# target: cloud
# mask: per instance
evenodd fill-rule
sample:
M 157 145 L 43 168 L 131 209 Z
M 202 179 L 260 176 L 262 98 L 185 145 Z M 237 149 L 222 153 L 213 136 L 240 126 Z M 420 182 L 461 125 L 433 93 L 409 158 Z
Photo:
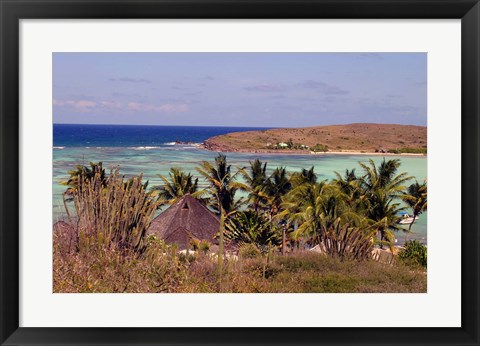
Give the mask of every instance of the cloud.
M 119 78 L 109 78 L 108 80 L 112 82 L 120 81 L 120 82 L 139 83 L 152 83 L 152 81 L 142 78 L 134 78 L 126 77 L 123 77 Z
M 199 80 L 206 81 L 214 81 L 215 79 L 210 75 L 206 75 L 206 76 L 198 78 Z
M 119 102 L 101 101 L 99 103 L 98 101 L 98 106 L 102 108 L 109 109 L 121 109 L 123 108 L 123 104 Z
M 350 93 L 348 92 L 350 91 L 344 90 L 336 86 L 327 84 L 327 83 L 315 81 L 313 80 L 306 80 L 300 84 L 301 88 L 315 90 L 324 94 L 329 95 L 345 95 Z
M 56 107 L 60 107 L 65 108 L 79 112 L 106 111 L 118 111 L 120 110 L 146 112 L 167 113 L 181 113 L 190 111 L 187 103 L 166 103 L 157 105 L 134 102 L 130 102 L 126 104 L 119 102 L 103 100 L 101 101 L 79 100 L 63 100 L 53 99 L 53 105 Z
M 97 104 L 97 102 L 89 100 L 61 100 L 53 99 L 53 105 L 58 107 L 62 107 L 73 108 L 79 111 L 88 111 L 94 108 Z
M 148 112 L 171 113 L 181 113 L 189 111 L 189 105 L 184 103 L 178 104 L 170 104 L 170 103 L 158 105 L 146 104 L 134 102 L 127 103 L 128 110 L 144 112 Z
M 278 92 L 285 91 L 286 89 L 285 85 L 275 84 L 264 83 L 251 86 L 250 86 L 243 88 L 248 91 L 263 92 Z

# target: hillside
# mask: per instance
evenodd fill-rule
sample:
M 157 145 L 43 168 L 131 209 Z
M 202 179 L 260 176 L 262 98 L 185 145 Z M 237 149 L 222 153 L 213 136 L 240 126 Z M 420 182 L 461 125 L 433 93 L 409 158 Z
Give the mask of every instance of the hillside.
M 360 152 L 371 153 L 378 152 L 403 153 L 421 153 L 426 154 L 427 140 L 427 128 L 422 126 L 387 124 L 374 124 L 365 123 L 357 124 L 322 126 L 299 128 L 284 128 L 256 131 L 238 132 L 212 137 L 204 142 L 204 147 L 209 150 L 224 152 L 278 152 L 307 153 L 312 151 L 319 152 Z

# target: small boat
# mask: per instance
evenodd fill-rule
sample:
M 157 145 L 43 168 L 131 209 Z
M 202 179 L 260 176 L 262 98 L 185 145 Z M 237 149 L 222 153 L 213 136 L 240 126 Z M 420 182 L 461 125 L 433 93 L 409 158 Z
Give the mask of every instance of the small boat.
M 401 220 L 397 223 L 402 224 L 406 224 L 408 225 L 413 223 L 418 220 L 418 216 L 414 218 L 415 217 L 411 216 L 407 213 L 402 213 L 401 216 Z

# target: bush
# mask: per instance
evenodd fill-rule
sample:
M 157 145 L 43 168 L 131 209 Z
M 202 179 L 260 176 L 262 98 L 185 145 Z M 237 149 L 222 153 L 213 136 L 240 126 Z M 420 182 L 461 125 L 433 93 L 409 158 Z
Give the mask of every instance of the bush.
M 311 148 L 312 151 L 317 152 L 328 152 L 328 146 L 321 144 L 317 144 Z
M 128 249 L 121 250 L 115 247 L 107 246 L 102 242 L 92 240 L 86 247 L 82 247 L 78 253 L 74 251 L 66 253 L 60 250 L 65 246 L 61 243 L 69 240 L 65 238 L 60 238 L 54 243 L 53 264 L 53 293 L 146 293 L 177 292 L 182 285 L 187 274 L 185 266 L 176 255 L 176 247 L 168 245 L 152 236 L 147 238 L 147 242 L 144 252 L 140 254 Z
M 157 208 L 157 204 L 145 190 L 146 185 L 142 183 L 142 175 L 134 177 L 128 181 L 119 175 L 119 168 L 111 171 L 106 184 L 101 170 L 97 170 L 91 178 L 78 180 L 78 188 L 71 193 L 75 210 L 75 217 L 69 220 L 75 234 L 75 250 L 80 251 L 82 246 L 96 243 L 114 247 L 120 250 L 132 250 L 140 253 L 145 250 L 146 242 L 146 233 L 152 221 L 152 217 Z M 68 209 L 66 214 L 70 215 Z
M 416 240 L 412 240 L 405 243 L 404 248 L 400 251 L 398 255 L 400 260 L 404 263 L 408 265 L 427 267 L 427 247 L 422 244 Z
M 210 246 L 211 246 L 209 242 L 205 240 L 202 240 L 200 243 L 199 248 L 202 252 L 206 254 L 210 250 Z
M 388 153 L 399 154 L 405 153 L 416 154 L 427 154 L 427 148 L 398 148 L 396 149 L 390 149 L 389 148 Z
M 245 243 L 240 247 L 239 252 L 239 253 L 241 257 L 246 259 L 257 258 L 261 256 L 261 252 L 259 248 L 254 244 L 249 244 Z

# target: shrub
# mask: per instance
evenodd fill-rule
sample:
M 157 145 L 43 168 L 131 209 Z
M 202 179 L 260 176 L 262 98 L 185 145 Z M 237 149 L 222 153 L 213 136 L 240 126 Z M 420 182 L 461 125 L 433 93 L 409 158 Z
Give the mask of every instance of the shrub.
M 311 148 L 312 151 L 317 152 L 327 152 L 328 150 L 328 146 L 321 144 L 317 144 Z
M 176 255 L 176 248 L 167 245 L 162 241 L 149 236 L 143 254 L 137 253 L 130 249 L 120 249 L 106 245 L 93 239 L 88 243 L 88 247 L 84 247 L 78 252 L 73 251 L 68 253 L 62 252 L 62 243 L 69 240 L 61 237 L 54 245 L 53 264 L 53 292 L 73 293 L 120 293 L 124 292 L 137 293 L 145 293 L 176 292 L 183 283 L 187 274 L 186 269 Z
M 388 153 L 399 154 L 405 153 L 418 154 L 427 154 L 427 148 L 425 147 L 423 148 L 404 148 L 390 149 L 389 148 Z
M 341 261 L 350 260 L 360 261 L 370 259 L 372 256 L 372 251 L 374 247 L 374 243 L 375 229 L 368 230 L 355 227 L 351 227 L 348 224 L 342 225 L 337 221 L 332 227 L 325 232 L 324 239 L 319 245 L 323 253 L 324 253 L 332 257 L 340 259 Z
M 259 248 L 254 244 L 243 243 L 241 247 L 240 245 L 239 253 L 242 258 L 250 259 L 253 258 L 257 258 L 261 256 L 261 252 Z
M 200 243 L 199 248 L 202 252 L 206 254 L 210 249 L 210 245 L 211 246 L 209 242 L 205 240 L 202 240 Z
M 404 248 L 400 251 L 398 255 L 401 261 L 406 264 L 409 265 L 427 267 L 427 247 L 416 240 L 412 240 L 405 243 Z
M 70 218 L 70 222 L 75 232 L 75 243 L 77 252 L 83 246 L 90 244 L 102 243 L 106 246 L 111 246 L 124 250 L 128 249 L 140 253 L 144 251 L 146 244 L 146 233 L 151 223 L 153 214 L 157 208 L 157 204 L 145 190 L 145 186 L 142 182 L 142 175 L 134 177 L 128 181 L 119 175 L 119 168 L 110 172 L 107 185 L 100 169 L 90 179 L 81 179 L 78 183 L 78 188 L 73 191 L 73 201 L 76 217 Z
M 194 251 L 198 251 L 200 247 L 200 242 L 201 244 L 200 240 L 192 238 L 190 241 L 190 244 L 192 248 Z

